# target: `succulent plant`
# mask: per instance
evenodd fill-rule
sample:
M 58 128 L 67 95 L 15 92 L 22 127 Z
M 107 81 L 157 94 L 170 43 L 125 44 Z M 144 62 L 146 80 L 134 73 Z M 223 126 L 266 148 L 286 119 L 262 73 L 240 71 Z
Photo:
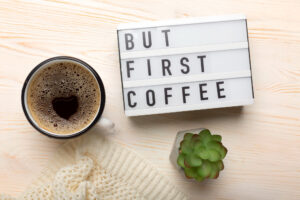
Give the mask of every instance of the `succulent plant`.
M 227 153 L 227 149 L 223 145 L 221 142 L 222 138 L 220 135 L 212 135 L 208 129 L 204 129 L 197 134 L 189 133 L 185 133 L 184 137 L 180 144 L 179 153 L 177 160 L 177 164 L 182 167 L 187 178 L 193 178 L 198 181 L 202 181 L 207 178 L 215 179 L 219 177 L 219 172 L 224 169 L 223 160 Z

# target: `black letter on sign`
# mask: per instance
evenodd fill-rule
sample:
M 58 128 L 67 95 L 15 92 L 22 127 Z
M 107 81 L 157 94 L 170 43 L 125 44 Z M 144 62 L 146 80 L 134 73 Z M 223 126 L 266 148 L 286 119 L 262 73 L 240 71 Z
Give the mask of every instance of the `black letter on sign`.
M 131 65 L 130 64 L 134 63 L 134 61 L 126 61 L 127 73 L 127 77 L 130 78 L 130 71 L 133 70 L 134 70 L 134 68 L 129 66 Z
M 153 90 L 148 90 L 146 93 L 146 98 L 148 106 L 154 106 L 155 104 L 155 94 Z M 150 97 L 149 96 L 150 92 L 152 97 L 152 102 L 150 102 Z
M 148 73 L 149 76 L 151 76 L 151 68 L 150 59 L 147 59 Z
M 165 99 L 165 103 L 167 106 L 168 102 L 168 98 L 173 96 L 170 94 L 168 94 L 168 90 L 172 90 L 172 88 L 170 87 L 166 88 L 164 88 Z
M 201 72 L 204 72 L 204 58 L 206 58 L 205 54 L 204 56 L 198 56 L 196 57 L 200 59 L 201 67 Z
M 173 75 L 172 74 L 170 70 L 171 63 L 170 60 L 166 59 L 162 59 L 161 62 L 162 60 L 162 64 L 163 76 L 167 75 L 166 74 L 166 70 L 167 70 L 169 75 Z
M 186 103 L 186 96 L 190 96 L 190 95 L 188 92 L 187 94 L 185 90 L 191 88 L 189 86 L 185 86 L 183 87 L 182 88 L 183 102 L 184 103 Z
M 169 45 L 168 34 L 170 31 L 170 29 L 166 29 L 168 30 L 162 30 L 161 32 L 165 34 L 165 39 L 166 45 L 168 48 Z
M 128 103 L 129 107 L 133 108 L 134 107 L 138 104 L 135 102 L 132 104 L 131 100 L 131 96 L 130 95 L 136 96 L 136 93 L 134 91 L 130 91 L 127 93 Z
M 126 32 L 125 37 L 126 50 L 130 50 L 134 48 L 133 37 L 133 35 L 129 33 L 127 33 Z
M 152 32 L 148 31 L 148 44 L 146 44 L 146 35 L 145 34 L 147 33 L 143 32 L 142 31 L 143 39 L 143 44 L 145 48 L 150 48 L 152 45 L 151 37 L 151 33 Z
M 220 82 L 216 82 L 216 84 L 218 96 L 219 100 L 221 98 L 226 98 L 226 96 L 225 95 L 221 95 L 221 91 L 224 91 L 224 88 L 220 88 L 220 85 L 225 83 L 223 82 L 225 81 L 218 81 Z
M 203 100 L 208 100 L 208 97 L 204 97 L 203 94 L 208 92 L 206 91 L 208 90 L 203 90 L 203 86 L 207 86 L 207 83 L 201 83 L 203 84 L 199 84 L 200 94 L 200 99 Z
M 189 59 L 186 57 L 182 57 L 184 58 L 181 58 L 180 62 L 182 66 L 186 67 L 186 70 L 182 69 L 181 68 L 181 72 L 185 74 L 189 73 L 190 70 L 189 65 L 188 65 L 185 63 L 183 62 L 189 62 Z

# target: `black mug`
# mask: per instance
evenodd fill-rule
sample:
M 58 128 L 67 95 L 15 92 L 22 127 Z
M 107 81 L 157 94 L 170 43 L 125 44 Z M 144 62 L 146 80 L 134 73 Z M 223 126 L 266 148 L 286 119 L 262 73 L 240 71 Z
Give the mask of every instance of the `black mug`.
M 29 74 L 26 79 L 23 86 L 21 99 L 22 103 L 22 107 L 25 115 L 30 124 L 37 130 L 41 133 L 47 136 L 55 138 L 72 138 L 80 135 L 86 132 L 97 123 L 102 115 L 104 109 L 105 103 L 105 91 L 103 83 L 100 77 L 94 69 L 90 65 L 83 61 L 79 59 L 73 57 L 63 56 L 57 56 L 59 57 L 54 57 L 46 60 L 37 65 Z M 28 88 L 31 82 L 37 73 L 44 68 L 48 66 L 59 62 L 61 63 L 66 62 L 70 62 L 79 65 L 84 68 L 88 70 L 95 79 L 100 89 L 100 105 L 97 113 L 92 121 L 80 130 L 70 134 L 59 134 L 45 129 L 38 125 L 38 124 L 32 116 L 29 107 L 28 109 L 28 104 L 27 100 L 28 96 Z M 110 123 L 110 121 L 101 117 L 100 124 L 105 126 L 105 124 Z

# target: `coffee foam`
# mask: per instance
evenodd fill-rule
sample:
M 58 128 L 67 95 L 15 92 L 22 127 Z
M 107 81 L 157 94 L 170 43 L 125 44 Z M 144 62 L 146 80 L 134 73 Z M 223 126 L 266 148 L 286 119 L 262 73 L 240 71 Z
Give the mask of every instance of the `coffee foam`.
M 78 132 L 88 126 L 93 120 L 97 114 L 100 106 L 100 89 L 96 79 L 88 70 L 79 64 L 68 61 L 61 62 L 51 63 L 39 70 L 34 76 L 28 87 L 27 98 L 27 104 L 31 115 L 38 126 L 52 133 L 59 134 L 70 134 Z M 53 108 L 52 101 L 56 98 L 66 98 L 72 96 L 76 96 L 78 101 L 78 107 L 76 112 L 67 119 L 60 117 Z

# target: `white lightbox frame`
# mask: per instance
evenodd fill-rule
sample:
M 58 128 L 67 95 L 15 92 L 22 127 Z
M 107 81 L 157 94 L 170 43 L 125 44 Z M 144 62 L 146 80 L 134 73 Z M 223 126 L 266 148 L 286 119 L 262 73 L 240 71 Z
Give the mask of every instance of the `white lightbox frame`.
M 196 110 L 217 108 L 239 106 L 254 104 L 254 96 L 252 75 L 250 55 L 247 21 L 246 16 L 242 14 L 234 14 L 236 15 L 202 17 L 198 18 L 188 18 L 168 20 L 158 21 L 149 21 L 143 22 L 122 24 L 118 26 L 117 30 L 118 36 L 118 44 L 122 89 L 124 109 L 126 116 L 134 116 L 167 113 Z M 244 77 L 248 77 L 251 79 L 252 97 L 253 98 L 240 101 L 228 101 L 215 103 L 215 102 L 204 104 L 206 105 L 199 104 L 176 106 L 171 106 L 154 108 L 126 110 L 125 101 L 124 88 L 129 88 L 142 87 L 154 85 L 160 85 L 182 83 L 186 82 L 205 81 L 223 79 L 243 78 Z M 171 77 L 154 79 L 140 80 L 124 81 L 121 66 L 121 60 L 132 58 L 136 58 L 173 55 L 178 54 L 197 53 L 214 51 L 231 50 L 235 49 L 247 49 L 249 57 L 249 70 L 239 71 L 227 73 L 213 74 L 189 75 L 187 80 L 186 76 L 178 77 Z M 157 49 L 126 52 L 121 52 L 119 36 L 120 37 L 119 31 L 161 27 L 169 27 L 174 26 L 195 24 L 221 22 L 231 21 L 235 21 L 238 20 L 245 20 L 247 39 L 247 41 L 221 44 L 212 44 L 196 46 L 176 48 Z

